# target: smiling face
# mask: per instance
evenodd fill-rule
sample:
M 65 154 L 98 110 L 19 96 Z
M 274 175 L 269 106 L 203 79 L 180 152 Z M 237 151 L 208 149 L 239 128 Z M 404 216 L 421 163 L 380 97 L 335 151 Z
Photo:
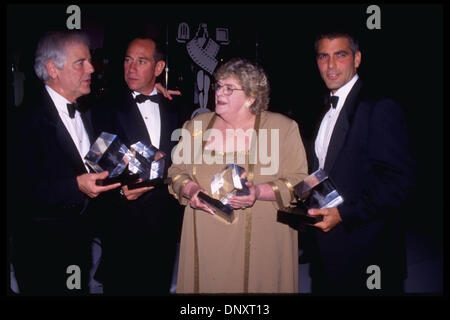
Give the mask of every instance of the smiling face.
M 163 70 L 165 65 L 164 61 L 155 62 L 154 55 L 155 47 L 155 43 L 148 39 L 136 39 L 130 43 L 125 56 L 124 65 L 124 75 L 126 83 L 130 89 L 146 95 L 150 94 L 154 88 L 156 77 L 160 75 Z
M 215 92 L 215 100 L 216 106 L 215 111 L 218 115 L 223 116 L 237 115 L 245 113 L 250 113 L 248 106 L 250 106 L 254 99 L 247 97 L 245 93 L 242 89 L 240 82 L 236 79 L 232 77 L 229 77 L 218 80 L 217 83 L 221 88 Z M 225 92 L 226 87 L 233 89 L 239 89 L 232 91 L 231 95 L 226 95 Z
M 325 38 L 319 41 L 317 48 L 317 52 L 316 59 L 319 72 L 327 87 L 334 93 L 340 88 L 350 81 L 356 73 L 361 61 L 361 52 L 357 51 L 353 56 L 350 46 L 350 43 L 348 39 L 344 37 L 337 37 L 339 38 L 331 39 Z
M 46 82 L 49 86 L 68 100 L 74 102 L 79 97 L 90 93 L 91 75 L 94 71 L 94 69 L 91 63 L 91 58 L 89 49 L 84 43 L 70 43 L 65 46 L 66 61 L 62 69 L 58 69 L 56 65 L 51 60 L 47 62 L 46 66 L 50 79 Z

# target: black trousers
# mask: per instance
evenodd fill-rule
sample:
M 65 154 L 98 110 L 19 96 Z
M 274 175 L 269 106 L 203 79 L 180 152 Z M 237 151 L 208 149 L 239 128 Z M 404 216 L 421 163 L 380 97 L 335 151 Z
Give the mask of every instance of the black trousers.
M 103 283 L 103 291 L 105 295 L 122 296 L 165 296 L 170 294 L 170 289 L 172 278 L 176 252 L 176 246 L 174 242 L 170 244 L 161 239 L 159 241 L 151 237 L 147 238 L 141 238 L 138 240 L 126 239 L 112 238 L 104 238 L 102 242 L 102 259 L 97 273 L 95 278 L 99 281 Z

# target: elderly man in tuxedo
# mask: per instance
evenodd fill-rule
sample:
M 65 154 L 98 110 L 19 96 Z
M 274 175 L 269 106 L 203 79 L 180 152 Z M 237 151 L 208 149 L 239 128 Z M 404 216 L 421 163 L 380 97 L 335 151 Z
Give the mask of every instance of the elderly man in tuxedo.
M 90 173 L 83 160 L 90 147 L 93 137 L 90 110 L 84 111 L 78 107 L 77 99 L 90 93 L 91 75 L 94 71 L 86 36 L 77 31 L 58 31 L 47 33 L 38 43 L 35 60 L 35 72 L 44 84 L 40 97 L 21 111 L 17 122 L 10 133 L 15 138 L 10 150 L 13 179 L 8 180 L 12 191 L 10 200 L 14 202 L 10 215 L 14 226 L 12 237 L 12 256 L 20 293 L 26 295 L 67 295 L 88 293 L 88 283 L 90 260 L 90 220 L 92 216 L 93 199 L 103 192 L 118 188 L 120 184 L 105 186 L 97 186 L 95 181 L 106 177 L 108 172 Z
M 334 32 L 320 35 L 315 44 L 317 65 L 321 76 L 329 90 L 327 107 L 316 136 L 314 150 L 314 170 L 321 168 L 326 171 L 343 197 L 344 202 L 336 207 L 323 209 L 310 209 L 310 215 L 323 215 L 323 221 L 315 224 L 315 238 L 317 242 L 317 250 L 311 265 L 312 289 L 313 294 L 354 295 L 379 294 L 401 294 L 403 290 L 403 280 L 406 275 L 404 236 L 402 228 L 402 209 L 413 185 L 413 172 L 414 164 L 410 151 L 405 118 L 400 107 L 392 99 L 383 99 L 371 94 L 356 73 L 362 61 L 362 55 L 357 42 L 350 34 Z M 369 279 L 375 269 L 377 279 Z
M 104 196 L 105 216 L 102 228 L 103 255 L 97 277 L 103 283 L 105 295 L 168 295 L 169 293 L 181 219 L 179 206 L 169 194 L 166 185 L 154 187 L 141 187 L 133 190 L 125 186 Z M 129 146 L 139 141 L 156 147 L 166 154 L 165 173 L 171 162 L 171 151 L 174 146 L 171 136 L 172 132 L 181 125 L 178 116 L 180 109 L 178 97 L 167 99 L 155 89 L 156 78 L 163 72 L 165 65 L 163 52 L 159 42 L 147 37 L 139 37 L 129 42 L 124 59 L 124 77 L 127 87 L 107 97 L 93 113 L 96 133 L 104 131 L 117 134 L 123 143 Z

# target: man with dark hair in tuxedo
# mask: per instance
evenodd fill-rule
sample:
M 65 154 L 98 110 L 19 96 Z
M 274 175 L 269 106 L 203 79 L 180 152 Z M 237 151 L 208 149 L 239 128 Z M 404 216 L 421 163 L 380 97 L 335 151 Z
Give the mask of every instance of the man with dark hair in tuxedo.
M 181 219 L 179 206 L 168 193 L 167 185 L 152 187 L 141 187 L 133 190 L 124 185 L 119 192 L 112 192 L 105 196 L 104 202 L 109 208 L 104 210 L 106 215 L 103 221 L 103 256 L 99 271 L 99 276 L 104 285 L 104 293 L 108 295 L 169 295 L 170 286 L 176 251 L 176 247 Z M 171 163 L 171 151 L 176 141 L 171 141 L 171 133 L 181 125 L 178 116 L 180 106 L 175 96 L 171 101 L 158 93 L 155 87 L 156 79 L 165 68 L 164 54 L 158 42 L 148 37 L 137 37 L 129 43 L 124 60 L 124 77 L 127 88 L 108 97 L 94 112 L 94 121 L 97 135 L 102 131 L 117 134 L 122 142 L 129 146 L 139 141 L 149 146 L 152 145 L 166 153 L 165 172 Z
M 332 32 L 320 35 L 317 39 L 315 45 L 317 65 L 322 78 L 329 90 L 327 106 L 315 140 L 313 171 L 321 168 L 325 170 L 345 200 L 337 207 L 321 209 L 309 209 L 310 215 L 323 215 L 323 221 L 315 224 L 315 239 L 317 243 L 317 250 L 311 263 L 312 286 L 312 294 L 350 295 L 397 294 L 403 293 L 403 281 L 406 276 L 406 257 L 401 213 L 413 185 L 414 162 L 411 156 L 405 118 L 400 107 L 392 99 L 382 99 L 370 94 L 356 72 L 362 61 L 362 55 L 357 41 L 347 33 Z M 372 272 L 372 266 L 379 267 L 380 274 L 376 275 L 380 281 L 368 280 Z

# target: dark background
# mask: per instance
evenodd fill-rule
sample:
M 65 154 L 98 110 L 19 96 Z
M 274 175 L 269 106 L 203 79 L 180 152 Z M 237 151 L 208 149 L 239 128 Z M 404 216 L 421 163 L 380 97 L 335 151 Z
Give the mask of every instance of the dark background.
M 194 76 L 185 44 L 175 41 L 179 22 L 188 22 L 192 39 L 200 23 L 207 23 L 209 34 L 215 41 L 215 27 L 229 27 L 230 44 L 220 48 L 217 58 L 225 61 L 235 55 L 257 60 L 268 73 L 271 86 L 271 110 L 281 112 L 297 120 L 306 146 L 311 144 L 316 126 L 325 89 L 316 67 L 313 45 L 315 37 L 321 30 L 340 29 L 350 31 L 359 39 L 362 56 L 362 62 L 358 73 L 363 80 L 382 94 L 395 98 L 403 108 L 408 122 L 414 154 L 417 160 L 417 189 L 410 201 L 405 223 L 408 228 L 424 234 L 441 251 L 443 236 L 443 6 L 415 4 L 378 4 L 381 9 L 381 30 L 369 30 L 366 26 L 368 4 L 333 5 L 329 4 L 304 5 L 300 4 L 171 4 L 119 4 L 78 4 L 81 9 L 81 30 L 91 35 L 92 53 L 97 72 L 104 78 L 93 83 L 93 95 L 98 95 L 100 86 L 108 91 L 123 83 L 122 61 L 127 42 L 136 34 L 146 32 L 165 43 L 168 30 L 169 88 L 181 89 L 188 110 L 197 109 L 193 102 Z M 10 76 L 9 70 L 13 61 L 25 75 L 25 104 L 40 84 L 33 72 L 34 54 L 37 41 L 47 30 L 66 28 L 68 4 L 20 4 L 7 6 L 7 61 L 8 87 L 7 112 L 9 117 L 15 108 L 12 102 Z M 109 59 L 107 68 L 100 63 L 102 57 Z

